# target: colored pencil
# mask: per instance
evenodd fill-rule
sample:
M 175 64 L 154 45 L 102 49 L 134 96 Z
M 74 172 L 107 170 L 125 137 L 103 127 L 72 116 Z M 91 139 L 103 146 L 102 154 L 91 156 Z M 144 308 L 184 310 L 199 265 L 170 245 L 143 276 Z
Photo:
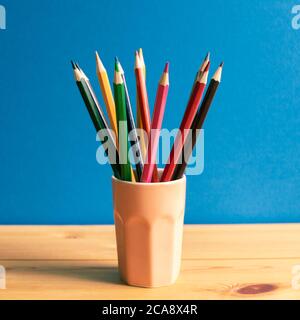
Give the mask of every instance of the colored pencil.
M 210 63 L 208 62 L 205 69 L 203 74 L 198 76 L 190 98 L 185 111 L 184 116 L 180 125 L 178 133 L 176 137 L 166 165 L 163 172 L 161 179 L 162 182 L 166 182 L 171 180 L 173 175 L 181 153 L 183 147 L 187 137 L 185 130 L 189 130 L 191 126 L 199 105 L 207 82 L 208 72 L 209 67 Z
M 187 165 L 189 159 L 197 140 L 198 135 L 201 128 L 202 128 L 208 112 L 214 98 L 219 85 L 220 84 L 223 66 L 223 63 L 221 63 L 211 80 L 203 100 L 191 127 L 192 133 L 192 139 L 186 142 L 186 146 L 184 147 L 182 157 L 183 161 L 182 164 L 177 164 L 176 169 L 173 176 L 173 180 L 178 179 L 183 175 Z
M 115 64 L 114 85 L 114 93 L 116 109 L 119 143 L 119 155 L 121 174 L 122 179 L 126 181 L 132 181 L 131 167 L 129 162 L 128 153 L 128 129 L 127 125 L 126 104 L 125 91 L 123 79 L 116 59 Z
M 114 174 L 116 178 L 120 178 L 120 169 L 118 163 L 119 161 L 117 149 L 113 137 L 110 133 L 107 123 L 101 110 L 101 108 L 93 93 L 87 77 L 81 69 L 76 65 L 72 61 L 72 65 L 77 86 L 83 99 L 85 104 L 93 123 L 96 130 L 98 132 L 103 129 L 106 129 L 108 134 L 108 141 L 110 145 L 114 148 L 115 154 L 115 158 L 110 158 L 109 160 Z M 105 153 L 109 158 L 110 154 L 106 148 Z M 104 143 L 104 141 L 101 142 Z
M 167 98 L 169 86 L 169 63 L 166 63 L 161 79 L 160 79 L 157 91 L 154 109 L 152 121 L 150 137 L 149 138 L 146 162 L 144 165 L 144 169 L 141 181 L 144 182 L 151 182 L 152 179 L 155 162 L 156 157 L 160 131 L 161 129 Z
M 144 81 L 146 81 L 146 68 L 143 53 L 142 48 L 140 48 L 138 52 L 138 53 L 140 60 L 143 73 L 144 77 Z M 141 118 L 139 105 L 138 102 L 138 98 L 137 101 L 137 125 L 140 129 L 141 128 L 143 127 Z
M 118 135 L 117 126 L 116 115 L 115 104 L 107 72 L 97 52 L 96 53 L 96 71 L 101 90 L 106 107 L 107 113 L 110 121 L 111 127 L 114 131 L 116 136 L 116 142 L 118 139 Z
M 115 133 L 112 129 L 109 128 L 108 123 L 106 120 L 105 116 L 100 105 L 95 93 L 88 77 L 87 76 L 77 63 L 75 63 L 75 65 L 80 72 L 81 72 L 82 78 L 86 84 L 87 87 L 90 95 L 91 95 L 92 98 L 95 106 L 96 106 L 97 112 L 103 121 L 104 125 L 104 129 L 108 130 L 114 147 L 118 150 L 117 145 L 117 143 Z
M 201 77 L 203 75 L 204 71 L 207 66 L 208 63 L 210 63 L 210 52 L 208 52 L 205 57 L 199 69 L 196 73 L 194 81 L 190 95 L 190 97 L 192 93 L 198 77 Z
M 137 51 L 135 54 L 135 72 L 136 80 L 137 94 L 139 101 L 139 105 L 141 118 L 143 126 L 143 129 L 146 131 L 148 140 L 149 140 L 151 125 L 149 107 L 148 98 L 142 67 L 142 65 Z M 153 172 L 153 182 L 157 182 L 159 181 L 158 176 L 157 166 L 155 165 Z
M 146 69 L 143 53 L 142 49 L 141 47 L 138 51 L 138 53 L 140 60 L 141 64 L 144 77 L 144 81 L 146 81 Z M 142 124 L 140 112 L 139 106 L 137 106 L 137 123 L 140 128 L 142 128 Z
M 138 96 L 137 95 L 136 102 L 137 107 L 136 110 L 137 128 L 142 129 L 143 129 L 143 126 L 141 118 L 139 102 Z M 146 82 L 146 68 L 145 64 L 144 59 L 142 48 L 140 48 L 138 52 L 142 68 L 145 84 Z M 140 142 L 142 154 L 143 159 L 145 159 L 147 150 L 147 145 L 145 140 L 147 140 L 144 135 L 141 135 L 140 140 Z
M 140 144 L 137 133 L 134 119 L 132 109 L 130 98 L 127 85 L 124 71 L 119 60 L 117 60 L 118 64 L 118 68 L 121 74 L 123 80 L 125 92 L 126 102 L 126 111 L 127 119 L 128 131 L 132 136 L 130 140 L 131 145 L 134 151 L 133 154 L 136 165 L 136 169 L 137 179 L 140 182 L 143 170 L 143 159 L 142 157 Z

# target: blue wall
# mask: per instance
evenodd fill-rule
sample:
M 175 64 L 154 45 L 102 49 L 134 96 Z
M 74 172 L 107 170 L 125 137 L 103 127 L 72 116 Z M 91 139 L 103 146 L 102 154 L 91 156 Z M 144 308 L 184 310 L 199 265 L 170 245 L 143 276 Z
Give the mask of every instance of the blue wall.
M 205 169 L 202 175 L 188 178 L 186 223 L 287 222 L 300 220 L 300 93 L 300 32 L 291 27 L 291 9 L 296 1 L 252 1 L 227 0 L 223 1 L 85 1 L 74 0 L 20 1 L 1 1 L 7 11 L 7 30 L 0 30 L 0 134 L 1 138 L 0 161 L 0 224 L 87 224 L 112 222 L 111 168 L 97 165 L 95 156 L 98 145 L 92 125 L 74 83 L 69 60 L 73 58 L 79 61 L 97 88 L 93 50 L 99 50 L 111 77 L 113 72 L 113 57 L 118 54 L 127 73 L 129 88 L 134 89 L 133 52 L 137 47 L 143 47 L 148 69 L 148 90 L 152 106 L 159 76 L 166 58 L 171 62 L 171 85 L 164 125 L 169 128 L 177 127 L 183 112 L 194 75 L 205 53 L 211 50 L 213 70 L 221 60 L 225 61 L 223 81 L 205 125 Z

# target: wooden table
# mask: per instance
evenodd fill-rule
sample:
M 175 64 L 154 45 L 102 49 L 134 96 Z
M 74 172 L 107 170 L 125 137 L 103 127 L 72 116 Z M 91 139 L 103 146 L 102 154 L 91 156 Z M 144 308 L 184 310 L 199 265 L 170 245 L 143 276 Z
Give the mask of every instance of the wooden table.
M 300 264 L 300 224 L 282 224 L 277 225 L 186 225 L 184 233 L 182 271 L 177 283 L 173 286 L 155 289 L 136 288 L 125 285 L 119 278 L 117 269 L 116 250 L 113 226 L 0 226 L 0 264 L 6 268 L 6 289 L 0 291 L 0 299 L 300 299 L 300 291 L 292 287 L 292 267 Z

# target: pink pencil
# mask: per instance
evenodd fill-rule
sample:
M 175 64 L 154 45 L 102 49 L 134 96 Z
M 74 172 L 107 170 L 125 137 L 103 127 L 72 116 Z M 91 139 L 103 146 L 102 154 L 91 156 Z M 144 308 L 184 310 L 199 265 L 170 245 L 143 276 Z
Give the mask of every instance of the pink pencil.
M 156 164 L 156 157 L 159 138 L 160 131 L 162 124 L 169 86 L 169 63 L 166 63 L 161 79 L 160 79 L 157 91 L 154 109 L 150 135 L 149 138 L 146 162 L 144 165 L 143 174 L 142 172 L 141 182 L 151 182 L 154 168 Z

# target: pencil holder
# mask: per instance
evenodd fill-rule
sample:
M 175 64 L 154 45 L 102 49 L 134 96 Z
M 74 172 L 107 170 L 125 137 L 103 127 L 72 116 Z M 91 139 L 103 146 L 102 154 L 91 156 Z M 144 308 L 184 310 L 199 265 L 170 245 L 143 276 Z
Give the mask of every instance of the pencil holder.
M 154 183 L 137 183 L 122 181 L 112 177 L 114 204 L 114 216 L 118 257 L 119 271 L 123 280 L 130 285 L 144 287 L 157 287 L 170 285 L 175 282 L 180 272 L 183 226 L 185 206 L 186 182 L 185 176 L 172 182 Z

